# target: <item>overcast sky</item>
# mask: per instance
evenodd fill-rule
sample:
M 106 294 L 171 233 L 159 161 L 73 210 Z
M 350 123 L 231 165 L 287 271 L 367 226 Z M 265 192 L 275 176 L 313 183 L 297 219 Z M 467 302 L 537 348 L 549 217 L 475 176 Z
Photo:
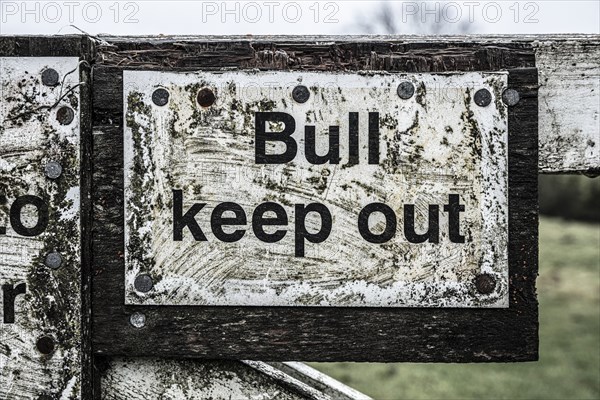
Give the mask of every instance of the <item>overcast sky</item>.
M 18 1 L 0 0 L 0 34 L 70 34 L 79 32 L 71 24 L 90 34 L 140 35 L 145 34 L 339 34 L 386 33 L 382 24 L 375 18 L 384 7 L 377 1 L 120 1 Z M 492 34 L 523 33 L 600 33 L 600 0 L 583 1 L 508 1 L 389 1 L 388 8 L 392 13 L 392 22 L 399 33 L 423 33 L 422 25 L 437 26 L 440 33 L 456 33 L 459 26 L 466 26 L 471 33 Z M 418 26 L 413 21 L 422 21 Z

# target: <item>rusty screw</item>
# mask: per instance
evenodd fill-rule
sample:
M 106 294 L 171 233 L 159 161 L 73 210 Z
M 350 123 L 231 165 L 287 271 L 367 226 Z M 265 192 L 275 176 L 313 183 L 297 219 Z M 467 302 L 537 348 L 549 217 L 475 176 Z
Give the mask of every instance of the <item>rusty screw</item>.
M 409 99 L 414 95 L 415 89 L 414 85 L 410 82 L 406 81 L 400 83 L 397 89 L 397 93 L 400 98 L 405 100 Z
M 310 97 L 310 93 L 308 88 L 306 86 L 302 85 L 297 85 L 292 91 L 292 96 L 295 101 L 299 103 L 306 103 Z
M 51 68 L 47 68 L 49 69 L 45 69 L 42 73 L 42 83 L 46 86 L 50 87 L 54 87 L 59 85 L 59 75 L 57 71 Z
M 502 98 L 504 103 L 509 106 L 513 106 L 517 104 L 519 102 L 520 98 L 519 94 L 516 90 L 512 89 L 505 89 L 502 94 Z
M 135 289 L 139 292 L 146 293 L 153 289 L 153 283 L 152 279 L 149 275 L 145 274 L 140 274 L 135 278 L 134 285 Z
M 145 326 L 146 320 L 146 315 L 140 312 L 135 312 L 130 316 L 129 320 L 130 324 L 134 327 L 139 329 Z
M 57 112 L 56 117 L 58 121 L 61 125 L 68 125 L 74 120 L 74 116 L 75 116 L 74 112 L 70 107 L 64 106 L 60 108 L 59 108 Z
M 50 268 L 55 270 L 61 267 L 62 263 L 62 257 L 60 253 L 56 252 L 51 252 L 46 255 L 45 260 L 45 265 Z
M 475 279 L 475 285 L 479 293 L 484 294 L 489 294 L 493 292 L 496 286 L 496 282 L 493 276 L 486 274 L 479 274 Z
M 216 97 L 212 90 L 209 88 L 202 88 L 198 93 L 197 98 L 198 104 L 203 107 L 209 107 L 215 103 Z
M 163 106 L 167 104 L 169 100 L 169 92 L 165 89 L 161 88 L 157 88 L 153 93 L 152 96 L 152 100 L 155 105 L 159 106 Z
M 55 346 L 54 341 L 51 337 L 47 336 L 43 336 L 38 339 L 36 343 L 36 347 L 39 352 L 44 355 L 49 355 L 53 353 L 55 349 Z
M 476 92 L 474 96 L 474 100 L 477 105 L 481 107 L 485 107 L 489 105 L 491 103 L 492 97 L 490 92 L 486 89 L 481 89 Z
M 47 178 L 52 179 L 56 179 L 60 177 L 62 173 L 62 168 L 61 164 L 55 161 L 51 161 L 46 164 L 45 169 L 45 173 Z

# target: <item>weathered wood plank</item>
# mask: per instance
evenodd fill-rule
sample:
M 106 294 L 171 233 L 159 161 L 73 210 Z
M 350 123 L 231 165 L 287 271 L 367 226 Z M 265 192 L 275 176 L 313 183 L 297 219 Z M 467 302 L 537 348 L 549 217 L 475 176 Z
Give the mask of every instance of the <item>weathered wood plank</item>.
M 492 62 L 500 69 L 512 63 L 515 54 L 508 55 L 502 50 L 507 46 L 520 47 L 525 55 L 532 47 L 539 76 L 539 143 L 540 147 L 539 168 L 540 173 L 586 173 L 594 175 L 600 171 L 600 60 L 600 35 L 504 35 L 500 36 L 273 36 L 231 36 L 163 37 L 159 38 L 141 37 L 105 37 L 111 46 L 101 46 L 100 58 L 103 65 L 118 65 L 124 68 L 163 69 L 176 68 L 182 70 L 225 67 L 295 70 L 355 70 L 360 69 L 398 71 L 435 71 L 455 69 L 488 70 Z M 468 65 L 461 65 L 467 52 L 476 56 Z
M 539 170 L 543 173 L 587 173 L 593 175 L 600 174 L 600 36 L 594 40 L 536 41 L 534 45 L 536 52 L 536 61 L 539 71 L 539 143 L 540 147 Z
M 297 400 L 370 399 L 336 381 L 336 389 L 329 382 L 324 386 L 314 387 L 272 366 L 261 362 L 249 361 L 213 361 L 181 360 L 150 358 L 131 358 L 115 357 L 98 363 L 102 391 L 101 398 L 115 400 L 176 399 L 248 399 L 253 398 L 270 399 Z M 303 372 L 297 372 L 298 378 L 303 377 Z
M 349 387 L 311 367 L 303 363 L 297 362 L 275 362 L 270 364 L 290 376 L 308 384 L 337 400 L 368 400 L 369 397 Z

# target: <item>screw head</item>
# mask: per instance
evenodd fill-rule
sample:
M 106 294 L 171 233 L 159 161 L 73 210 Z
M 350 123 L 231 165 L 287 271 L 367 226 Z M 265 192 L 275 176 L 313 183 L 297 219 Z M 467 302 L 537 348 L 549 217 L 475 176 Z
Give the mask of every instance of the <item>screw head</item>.
M 209 107 L 215 103 L 216 97 L 213 91 L 209 88 L 203 88 L 198 92 L 197 96 L 197 100 L 199 105 L 203 107 Z
M 167 90 L 162 88 L 158 88 L 153 92 L 152 96 L 152 100 L 155 105 L 160 106 L 164 106 L 168 103 L 169 99 L 170 96 L 168 91 Z
M 299 103 L 303 103 L 307 102 L 310 97 L 310 92 L 308 88 L 306 86 L 302 85 L 297 85 L 292 91 L 292 96 L 295 101 Z
M 496 286 L 496 281 L 494 277 L 489 274 L 481 274 L 475 277 L 475 285 L 478 292 L 482 294 L 490 294 L 495 290 Z
M 55 161 L 51 161 L 46 164 L 45 169 L 45 173 L 47 178 L 52 179 L 56 179 L 60 177 L 62 173 L 62 168 L 61 164 Z
M 145 274 L 140 274 L 135 278 L 134 285 L 135 289 L 139 292 L 146 293 L 153 289 L 153 283 L 152 279 L 149 275 Z
M 520 98 L 519 94 L 516 90 L 512 89 L 507 89 L 503 91 L 502 95 L 502 99 L 505 104 L 509 106 L 513 106 L 517 104 L 519 102 Z
M 485 107 L 489 105 L 491 103 L 492 97 L 490 92 L 486 89 L 480 89 L 475 93 L 474 98 L 474 100 L 477 105 L 481 107 Z
M 55 270 L 61 267 L 62 263 L 62 257 L 60 253 L 56 252 L 51 252 L 46 255 L 45 260 L 45 265 L 50 268 Z
M 64 106 L 60 108 L 59 108 L 57 112 L 56 117 L 58 121 L 61 125 L 68 125 L 73 121 L 75 116 L 74 112 L 70 107 Z
M 410 82 L 408 81 L 404 81 L 399 84 L 399 85 L 397 89 L 397 93 L 400 98 L 405 100 L 410 98 L 414 95 L 415 89 L 414 85 Z
M 48 68 L 43 71 L 41 76 L 42 78 L 42 83 L 46 86 L 50 87 L 54 87 L 59 85 L 59 75 L 57 71 L 51 68 Z
M 134 313 L 130 315 L 129 321 L 132 326 L 139 329 L 144 327 L 146 322 L 146 315 L 140 312 L 134 312 Z
M 54 341 L 51 337 L 47 336 L 43 336 L 39 338 L 38 339 L 36 343 L 36 347 L 39 352 L 44 355 L 49 355 L 53 353 L 55 349 L 55 345 Z

